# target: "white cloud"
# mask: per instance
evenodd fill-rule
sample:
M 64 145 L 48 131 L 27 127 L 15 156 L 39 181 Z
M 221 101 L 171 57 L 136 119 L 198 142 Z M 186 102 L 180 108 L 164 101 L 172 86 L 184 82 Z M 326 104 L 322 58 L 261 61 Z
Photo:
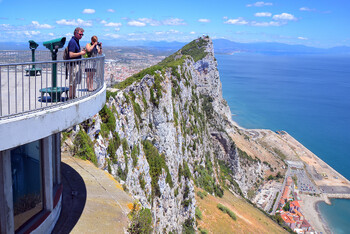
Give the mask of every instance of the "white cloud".
M 249 22 L 240 17 L 236 19 L 229 19 L 225 22 L 223 23 L 227 24 L 242 25 L 247 25 Z
M 107 12 L 114 13 L 116 11 L 113 9 L 107 9 Z
M 267 3 L 260 1 L 258 2 L 256 2 L 252 4 L 248 4 L 245 6 L 250 7 L 259 7 L 268 6 L 272 6 L 273 4 L 269 2 L 265 2 Z
M 198 22 L 204 23 L 208 23 L 211 21 L 208 19 L 198 19 Z
M 85 14 L 94 14 L 95 12 L 95 10 L 93 9 L 84 9 L 82 13 Z
M 124 19 L 126 20 L 130 20 L 128 23 L 128 25 L 133 26 L 143 27 L 148 25 L 153 26 L 160 26 L 164 25 L 169 26 L 186 25 L 186 24 L 183 19 L 176 18 L 172 18 L 163 20 L 157 20 L 150 18 L 140 18 L 136 20 Z
M 308 38 L 304 37 L 298 37 L 299 40 L 308 40 Z
M 109 37 L 111 38 L 114 39 L 120 38 L 120 35 L 116 34 L 107 34 L 104 36 Z
M 23 33 L 27 36 L 32 36 L 40 34 L 40 31 L 23 31 Z
M 263 27 L 276 26 L 280 26 L 286 24 L 285 22 L 270 21 L 268 22 L 260 22 L 252 21 L 251 24 L 252 26 Z
M 100 21 L 101 24 L 106 24 L 108 23 L 104 20 Z
M 112 22 L 108 23 L 106 21 L 105 26 L 110 27 L 119 27 L 123 24 L 119 23 L 116 23 Z
M 48 33 L 49 36 L 54 36 L 54 34 L 52 33 Z
M 42 24 L 40 25 L 38 21 L 32 21 L 32 25 L 36 28 L 49 29 L 53 28 L 54 27 L 48 24 Z
M 191 34 L 195 34 L 197 33 L 193 31 L 191 32 L 189 33 Z
M 116 28 L 113 30 L 117 31 L 120 31 L 120 28 Z
M 134 20 L 131 21 L 127 23 L 129 24 L 127 25 L 139 27 L 143 27 L 146 26 L 146 23 Z
M 167 19 L 162 21 L 163 25 L 170 25 L 174 26 L 179 25 L 186 25 L 186 24 L 183 19 L 175 18 L 170 18 L 172 19 Z
M 149 18 L 139 18 L 138 20 L 146 24 L 148 24 L 152 26 L 160 26 L 162 23 L 159 21 Z
M 298 9 L 301 11 L 315 11 L 315 9 L 311 9 L 307 7 L 302 7 Z
M 257 17 L 271 17 L 272 14 L 269 12 L 260 12 L 253 14 Z
M 78 26 L 92 26 L 92 25 L 91 21 L 85 21 L 81 19 L 74 20 L 76 19 L 70 20 L 63 19 L 55 22 L 60 25 Z
M 283 14 L 275 15 L 274 14 L 273 19 L 276 20 L 297 20 L 297 19 L 294 15 L 287 13 L 281 13 Z

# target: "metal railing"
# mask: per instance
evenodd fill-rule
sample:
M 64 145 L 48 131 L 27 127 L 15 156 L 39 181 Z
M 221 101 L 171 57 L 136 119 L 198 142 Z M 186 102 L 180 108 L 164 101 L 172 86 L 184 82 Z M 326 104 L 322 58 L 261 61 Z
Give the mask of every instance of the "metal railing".
M 1 50 L 0 53 L 0 64 L 2 64 L 30 62 L 32 61 L 32 54 L 31 50 Z M 35 60 L 36 62 L 51 61 L 51 52 L 48 50 L 35 50 Z M 57 58 L 62 58 L 63 56 L 63 52 L 61 49 L 59 52 L 58 50 Z
M 31 60 L 31 53 L 22 53 L 21 51 L 0 51 L 0 116 L 0 120 L 41 110 L 67 104 L 81 99 L 94 94 L 104 87 L 104 55 L 96 57 L 71 60 L 63 60 L 51 61 L 51 53 L 42 51 L 42 55 L 37 57 L 44 61 L 38 62 L 18 62 L 19 60 L 26 61 Z M 9 58 L 5 64 L 5 57 L 1 57 L 6 52 Z M 92 90 L 87 90 L 90 85 Z M 72 96 L 75 90 L 75 97 Z M 12 52 L 13 57 L 9 56 Z

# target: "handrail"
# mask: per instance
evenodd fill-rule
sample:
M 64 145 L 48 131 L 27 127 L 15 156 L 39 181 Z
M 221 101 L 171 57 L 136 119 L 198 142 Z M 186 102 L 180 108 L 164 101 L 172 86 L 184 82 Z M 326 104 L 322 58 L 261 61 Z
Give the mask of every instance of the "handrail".
M 104 84 L 104 63 L 105 55 L 95 57 L 70 60 L 45 61 L 29 62 L 0 63 L 0 120 L 11 118 L 17 116 L 63 105 L 77 101 L 94 94 L 103 88 Z M 76 84 L 76 98 L 68 99 L 70 91 L 73 95 L 74 84 L 70 81 L 76 80 L 81 77 L 81 82 Z M 93 91 L 86 89 L 92 85 Z

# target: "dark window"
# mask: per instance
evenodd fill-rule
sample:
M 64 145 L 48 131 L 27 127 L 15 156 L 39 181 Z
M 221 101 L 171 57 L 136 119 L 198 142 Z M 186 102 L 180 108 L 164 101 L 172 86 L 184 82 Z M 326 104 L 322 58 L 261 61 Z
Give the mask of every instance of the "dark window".
M 27 221 L 43 209 L 42 182 L 41 166 L 40 141 L 36 141 L 31 143 L 14 148 L 11 152 L 12 187 L 13 191 L 13 200 L 14 218 L 15 230 L 16 230 Z

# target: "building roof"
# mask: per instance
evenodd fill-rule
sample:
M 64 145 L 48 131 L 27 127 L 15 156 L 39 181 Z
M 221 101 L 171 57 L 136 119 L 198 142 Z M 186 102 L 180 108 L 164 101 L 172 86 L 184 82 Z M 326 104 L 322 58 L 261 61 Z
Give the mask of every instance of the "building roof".
M 288 212 L 284 212 L 286 213 L 282 213 L 281 216 L 285 223 L 294 223 L 296 222 L 293 218 L 291 214 Z
M 290 205 L 291 209 L 293 207 L 299 207 L 300 209 L 300 205 L 298 201 L 292 201 L 291 203 L 290 201 Z
M 311 227 L 311 226 L 308 221 L 304 219 L 302 223 L 301 228 L 306 227 L 306 228 Z

